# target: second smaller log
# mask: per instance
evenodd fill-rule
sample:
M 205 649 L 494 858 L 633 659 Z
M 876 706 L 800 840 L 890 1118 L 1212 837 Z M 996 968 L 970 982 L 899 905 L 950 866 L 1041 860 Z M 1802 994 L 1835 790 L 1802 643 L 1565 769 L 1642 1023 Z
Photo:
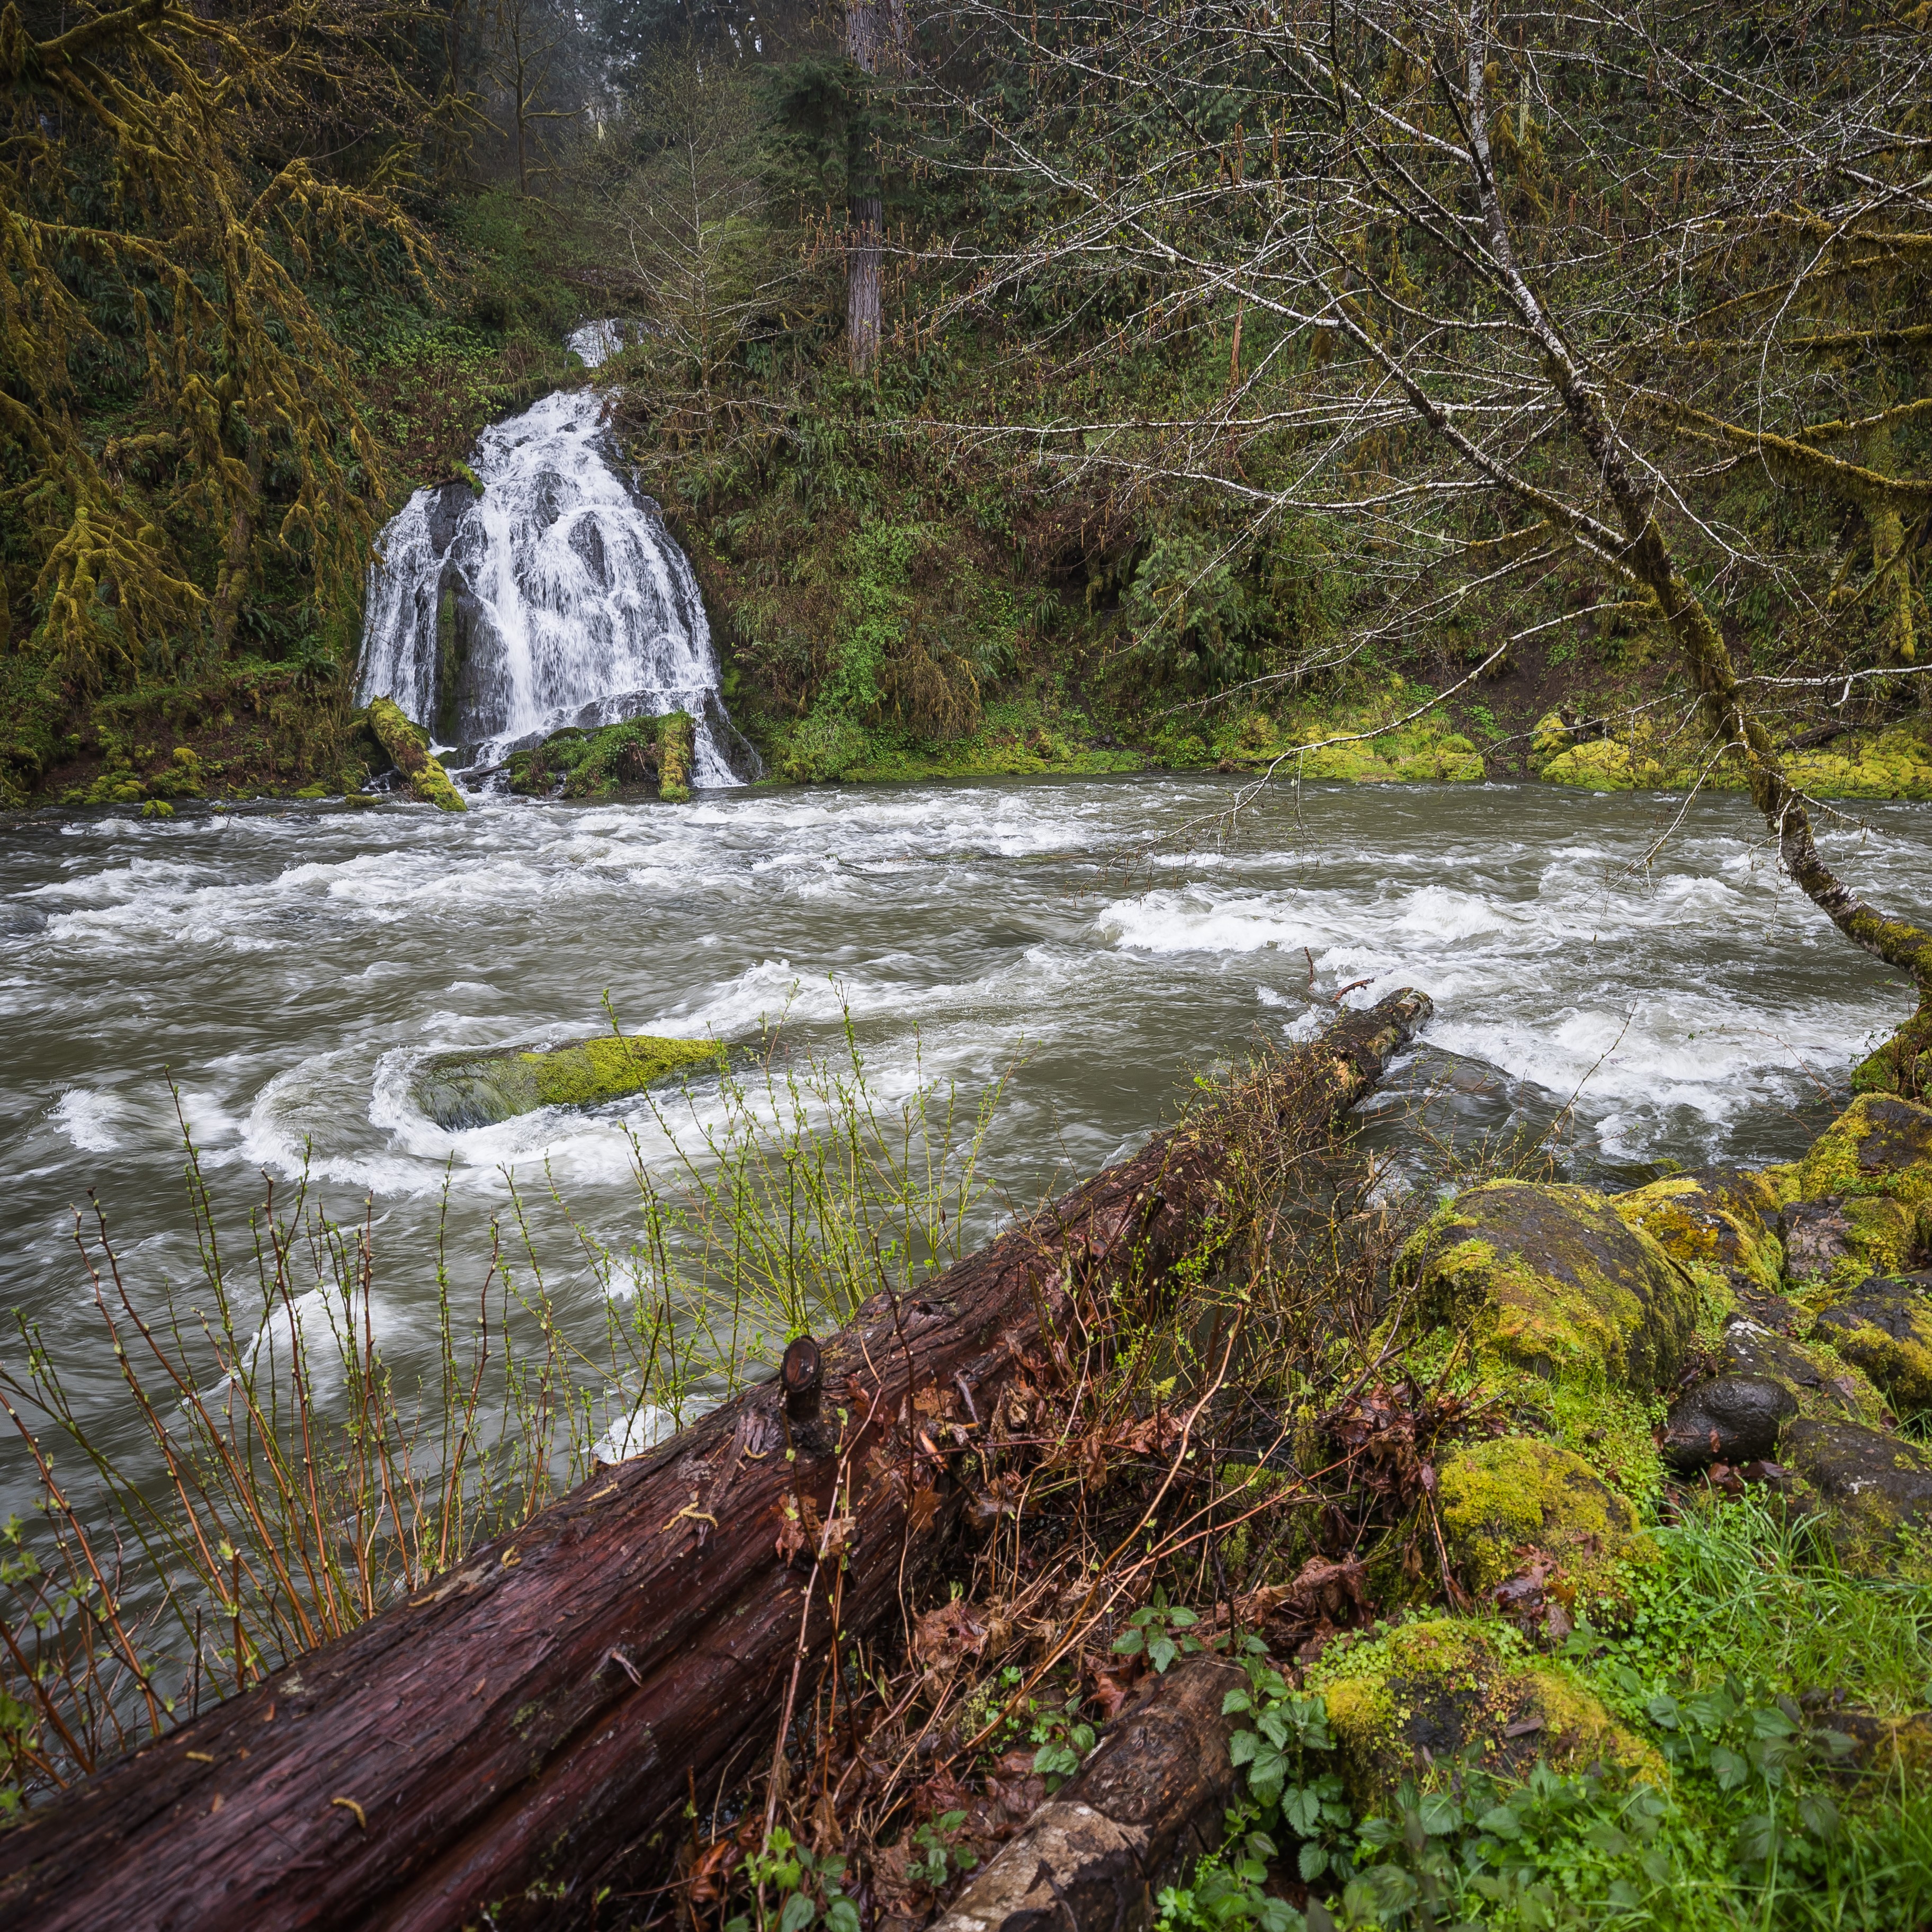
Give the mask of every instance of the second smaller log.
M 1228 1740 L 1243 1719 L 1222 1714 L 1226 1693 L 1247 1682 L 1238 1664 L 1205 1654 L 1180 1664 L 1154 1682 L 1145 1701 L 1116 1718 L 1075 1778 L 1035 1811 L 1028 1824 L 985 1868 L 928 1932 L 1137 1932 L 1154 1920 L 1155 1891 L 1217 1846 L 1237 1782 Z

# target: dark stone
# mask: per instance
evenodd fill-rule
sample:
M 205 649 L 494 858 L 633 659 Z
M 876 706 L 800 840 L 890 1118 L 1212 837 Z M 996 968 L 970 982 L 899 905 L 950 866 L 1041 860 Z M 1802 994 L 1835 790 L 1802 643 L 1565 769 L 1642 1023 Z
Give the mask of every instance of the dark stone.
M 1874 1096 L 1867 1102 L 1864 1118 L 1866 1130 L 1858 1142 L 1856 1156 L 1862 1173 L 1869 1175 L 1886 1175 L 1912 1167 L 1932 1159 L 1932 1117 L 1924 1108 L 1894 1096 Z
M 1798 1480 L 1798 1498 L 1822 1505 L 1841 1562 L 1854 1571 L 1868 1574 L 1886 1568 L 1895 1552 L 1897 1533 L 1903 1528 L 1932 1525 L 1932 1453 L 1900 1437 L 1849 1423 L 1801 1419 L 1786 1424 L 1781 1436 L 1781 1460 Z
M 1766 1376 L 1730 1375 L 1703 1384 L 1680 1397 L 1670 1411 L 1661 1447 L 1664 1460 L 1680 1473 L 1690 1474 L 1718 1461 L 1734 1464 L 1774 1456 L 1780 1426 L 1799 1413 L 1797 1396 L 1784 1382 Z
M 1932 1303 L 1918 1283 L 1921 1277 L 1869 1278 L 1852 1298 L 1819 1316 L 1815 1331 L 1816 1339 L 1829 1342 L 1840 1356 L 1864 1371 L 1902 1413 L 1932 1408 Z
M 476 502 L 475 494 L 468 483 L 458 481 L 434 487 L 429 490 L 426 512 L 428 530 L 434 554 L 440 559 L 452 542 L 459 523 Z
M 1784 1212 L 1783 1232 L 1788 1275 L 1795 1280 L 1829 1274 L 1837 1262 L 1852 1255 L 1852 1228 L 1841 1197 L 1792 1203 Z
M 1766 1233 L 1778 1232 L 1778 1216 L 1767 1207 L 1766 1182 L 1759 1171 L 1714 1164 L 1689 1171 L 1690 1178 L 1696 1180 L 1701 1190 L 1721 1208 Z
M 1833 1375 L 1828 1364 L 1803 1346 L 1748 1318 L 1734 1317 L 1726 1325 L 1718 1364 L 1724 1376 L 1768 1379 L 1785 1385 L 1804 1411 L 1822 1409 L 1854 1419 L 1858 1417 L 1858 1384 L 1850 1378 Z

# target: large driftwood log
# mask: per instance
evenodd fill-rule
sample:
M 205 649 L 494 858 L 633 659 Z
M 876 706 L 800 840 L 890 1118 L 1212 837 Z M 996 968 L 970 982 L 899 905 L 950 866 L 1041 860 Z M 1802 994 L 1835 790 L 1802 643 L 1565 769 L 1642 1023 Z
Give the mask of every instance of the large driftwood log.
M 1083 1298 L 1159 1276 L 1202 1243 L 1229 1150 L 1226 1121 L 1207 1109 L 898 1300 L 875 1296 L 812 1361 L 799 1350 L 785 1378 L 752 1388 L 656 1451 L 599 1474 L 407 1600 L 126 1758 L 0 1836 L 0 1924 L 38 1928 L 386 1928 L 611 1925 L 633 1916 L 639 1892 L 667 1868 L 692 1795 L 706 1804 L 770 1748 L 796 1657 L 824 1651 L 835 1577 L 842 1628 L 876 1626 L 946 1541 L 962 1498 L 910 1400 L 921 1390 L 958 1388 L 981 1415 L 1021 1356 L 1068 1320 Z M 1280 1058 L 1243 1109 L 1286 1149 L 1316 1146 L 1429 1014 L 1426 997 L 1400 993 Z M 826 1516 L 844 1529 L 844 1573 L 796 1546 Z
M 1225 1694 L 1247 1682 L 1240 1665 L 1207 1654 L 1190 1660 L 1154 1682 L 1149 1699 L 1115 1720 L 1075 1778 L 1042 1806 L 930 1929 L 930 1932 L 1137 1932 L 1154 1918 L 1154 1888 L 1218 1844 L 1236 1784 L 1228 1740 L 1243 1719 L 1222 1714 Z

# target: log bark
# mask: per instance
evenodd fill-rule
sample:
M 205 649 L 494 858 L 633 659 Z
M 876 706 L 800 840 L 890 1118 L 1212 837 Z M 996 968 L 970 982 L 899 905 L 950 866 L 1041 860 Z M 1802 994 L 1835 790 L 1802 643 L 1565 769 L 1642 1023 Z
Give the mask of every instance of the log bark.
M 926 1388 L 957 1389 L 979 1417 L 1028 1350 L 1052 1347 L 1086 1299 L 1159 1277 L 1203 1244 L 1229 1150 L 1227 1117 L 1209 1108 L 902 1298 L 874 1296 L 842 1331 L 652 1453 L 598 1474 L 404 1603 L 131 1755 L 0 1835 L 0 1923 L 54 1932 L 104 1925 L 260 1932 L 281 1928 L 494 1928 L 616 1925 L 636 1915 L 677 1849 L 688 1798 L 706 1807 L 768 1753 L 797 1658 L 824 1653 L 834 1594 L 844 1630 L 878 1626 L 945 1549 L 965 1496 L 910 1399 Z M 1402 992 L 1276 1060 L 1244 1096 L 1244 1132 L 1260 1117 L 1284 1147 L 1316 1146 L 1429 1015 L 1426 998 Z
M 1137 1932 L 1154 1918 L 1155 1890 L 1218 1845 L 1237 1780 L 1228 1741 L 1243 1718 L 1222 1715 L 1226 1692 L 1246 1685 L 1246 1673 L 1233 1661 L 1209 1654 L 1189 1660 L 1156 1680 L 1148 1701 L 1114 1720 L 1078 1774 L 1035 1813 L 1023 1830 L 995 1856 L 928 1932 Z

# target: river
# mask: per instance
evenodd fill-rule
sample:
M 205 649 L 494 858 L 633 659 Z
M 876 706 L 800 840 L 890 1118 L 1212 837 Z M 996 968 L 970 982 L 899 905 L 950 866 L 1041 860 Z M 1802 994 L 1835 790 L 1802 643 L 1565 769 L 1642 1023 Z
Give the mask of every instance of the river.
M 138 1297 L 196 1274 L 171 1078 L 231 1230 L 262 1184 L 308 1172 L 338 1214 L 370 1202 L 381 1263 L 377 1297 L 400 1346 L 422 1332 L 435 1296 L 432 1250 L 446 1176 L 452 1274 L 475 1281 L 512 1174 L 556 1186 L 585 1225 L 622 1246 L 637 1217 L 627 1121 L 653 1161 L 667 1153 L 641 1103 L 445 1132 L 410 1101 L 410 1071 L 425 1052 L 479 1042 L 563 1038 L 601 1030 L 604 992 L 626 1028 L 746 1041 L 783 1012 L 797 1046 L 836 1046 L 848 1011 L 878 1090 L 903 1094 L 915 1069 L 974 1090 L 1023 1055 L 989 1147 L 992 1217 L 1128 1150 L 1176 1102 L 1191 1069 L 1315 1025 L 1339 988 L 1356 1004 L 1404 982 L 1433 994 L 1437 1016 L 1395 1092 L 1450 1079 L 1444 1106 L 1468 1129 L 1544 1122 L 1574 1096 L 1580 1176 L 1660 1159 L 1775 1160 L 1802 1147 L 1855 1053 L 1906 1010 L 1906 995 L 1779 880 L 1747 807 L 1733 798 L 1701 799 L 1647 872 L 1635 868 L 1676 805 L 1537 787 L 1284 789 L 1256 802 L 1232 848 L 1126 870 L 1111 861 L 1227 804 L 1233 782 L 1214 776 L 702 794 L 691 806 L 580 806 L 483 796 L 460 818 L 410 806 L 188 810 L 158 823 L 77 813 L 15 823 L 0 856 L 5 1073 L 0 1142 L 8 1204 L 0 1295 L 38 1321 L 85 1406 L 110 1424 L 122 1402 L 72 1237 L 74 1210 L 98 1190 Z M 1870 895 L 1906 912 L 1932 914 L 1932 809 L 1878 803 L 1832 848 Z M 551 1257 L 553 1289 L 586 1322 L 596 1287 L 563 1243 Z M 1408 1130 L 1385 1123 L 1379 1136 L 1401 1166 Z

